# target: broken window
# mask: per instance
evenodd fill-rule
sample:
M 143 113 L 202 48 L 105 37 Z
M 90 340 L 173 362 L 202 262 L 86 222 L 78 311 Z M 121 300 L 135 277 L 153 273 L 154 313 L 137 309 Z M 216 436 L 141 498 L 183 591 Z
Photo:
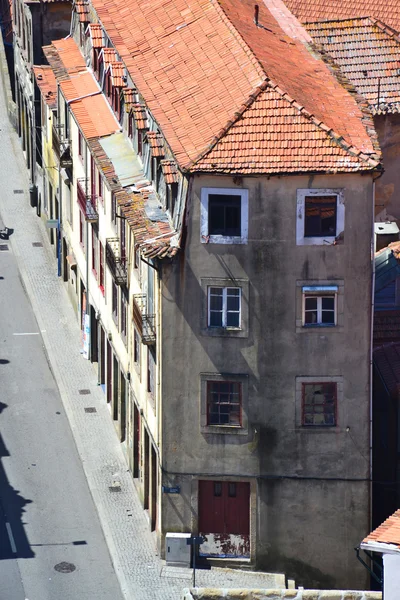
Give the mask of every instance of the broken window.
M 241 426 L 241 383 L 232 381 L 207 381 L 207 425 L 221 425 L 239 427 Z
M 326 383 L 313 382 L 309 383 L 302 383 L 302 426 L 312 426 L 333 427 L 337 425 L 336 405 L 337 393 L 337 384 L 333 382 Z
M 329 237 L 336 236 L 337 214 L 337 196 L 327 196 L 305 196 L 305 210 L 304 233 L 304 237 L 318 237 L 325 236 Z

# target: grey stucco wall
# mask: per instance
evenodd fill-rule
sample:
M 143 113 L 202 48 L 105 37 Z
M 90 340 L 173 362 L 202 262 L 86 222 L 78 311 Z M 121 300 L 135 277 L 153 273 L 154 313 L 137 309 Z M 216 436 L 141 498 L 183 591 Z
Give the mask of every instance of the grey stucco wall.
M 162 375 L 163 387 L 163 433 L 162 456 L 165 483 L 181 485 L 181 494 L 162 498 L 162 531 L 197 531 L 197 479 L 226 476 L 250 478 L 252 485 L 251 524 L 252 557 L 258 566 L 280 571 L 310 587 L 365 587 L 366 573 L 356 560 L 353 548 L 369 530 L 368 478 L 369 474 L 369 358 L 371 278 L 372 181 L 370 175 L 334 175 L 330 176 L 243 179 L 241 186 L 249 190 L 249 242 L 245 245 L 200 244 L 200 187 L 235 187 L 231 177 L 195 177 L 187 213 L 187 235 L 185 249 L 174 262 L 162 266 L 162 311 L 163 333 Z M 200 376 L 202 372 L 248 374 L 248 433 L 244 435 L 207 434 L 200 431 Z M 345 208 L 344 244 L 296 247 L 296 189 L 311 188 L 344 188 Z M 202 332 L 202 316 L 206 300 L 200 279 L 210 277 L 248 279 L 249 336 L 240 338 L 210 337 Z M 344 281 L 342 327 L 297 333 L 296 326 L 297 281 L 337 280 Z M 312 430 L 299 427 L 296 417 L 296 380 L 298 376 L 341 377 L 344 391 L 338 399 L 338 427 L 328 430 Z

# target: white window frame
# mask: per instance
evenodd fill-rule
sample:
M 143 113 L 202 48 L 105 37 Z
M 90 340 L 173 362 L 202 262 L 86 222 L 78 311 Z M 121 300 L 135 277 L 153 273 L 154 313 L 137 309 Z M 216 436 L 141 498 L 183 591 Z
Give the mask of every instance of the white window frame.
M 241 329 L 241 309 L 242 291 L 240 287 L 226 286 L 208 286 L 208 298 L 207 317 L 208 327 L 213 328 L 220 328 L 237 330 Z M 230 312 L 239 313 L 239 326 L 227 326 L 227 314 L 228 316 L 227 304 L 228 290 L 239 290 L 239 311 L 228 311 Z M 222 326 L 215 326 L 211 325 L 211 312 L 218 312 L 216 311 L 211 311 L 211 289 L 214 288 L 222 289 Z
M 296 245 L 333 245 L 335 241 L 344 231 L 345 206 L 344 201 L 344 189 L 297 189 L 296 222 Z M 305 237 L 305 198 L 309 196 L 337 196 L 336 225 L 336 232 L 335 236 Z
M 319 327 L 317 328 L 326 327 L 335 327 L 337 324 L 337 305 L 338 285 L 325 286 L 321 285 L 319 286 L 302 286 L 302 311 L 303 327 L 308 328 Z M 334 324 L 322 323 L 322 297 L 334 297 Z M 305 319 L 306 309 L 305 311 L 306 298 L 311 296 L 318 298 L 317 305 L 317 322 L 314 324 L 306 324 Z
M 248 240 L 248 189 L 224 188 L 201 188 L 201 215 L 200 238 L 201 243 L 232 244 L 247 244 Z M 209 195 L 211 194 L 226 195 L 236 195 L 241 197 L 241 236 L 209 235 L 208 228 L 208 217 Z

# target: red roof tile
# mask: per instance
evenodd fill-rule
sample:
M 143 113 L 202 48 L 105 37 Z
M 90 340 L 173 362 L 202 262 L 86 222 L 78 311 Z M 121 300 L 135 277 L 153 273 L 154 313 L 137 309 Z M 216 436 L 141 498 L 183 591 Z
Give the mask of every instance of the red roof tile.
M 131 88 L 124 88 L 123 91 L 124 103 L 125 107 L 125 111 L 129 113 L 131 110 L 132 106 L 135 101 L 136 94 L 136 90 Z
M 152 152 L 152 156 L 157 157 L 161 157 L 165 155 L 163 144 L 163 138 L 160 133 L 154 132 L 147 132 L 146 136 L 150 147 Z
M 96 81 L 91 73 L 87 72 L 71 76 L 69 80 L 60 81 L 60 87 L 67 101 L 69 101 L 71 110 L 82 132 L 86 139 L 108 135 L 114 133 L 120 129 L 119 125 Z
M 92 23 L 88 25 L 89 29 L 89 32 L 93 48 L 102 48 L 103 44 L 103 40 L 102 31 L 101 25 L 96 23 Z
M 71 37 L 53 42 L 50 46 L 44 47 L 44 51 L 64 96 L 69 103 L 72 112 L 82 132 L 86 139 L 108 135 L 119 130 L 120 126 L 112 112 L 109 105 L 101 91 L 99 86 L 92 73 L 88 71 L 83 57 L 75 41 Z
M 387 519 L 377 528 L 372 532 L 363 540 L 362 544 L 373 543 L 379 543 L 392 544 L 400 548 L 400 510 L 398 510 Z
M 125 72 L 123 63 L 114 60 L 109 62 L 109 67 L 111 74 L 112 85 L 115 87 L 123 87 L 126 85 L 124 81 Z
M 89 20 L 89 3 L 85 0 L 74 0 L 74 4 L 75 10 L 79 17 L 80 22 L 88 22 Z
M 35 76 L 36 82 L 39 88 L 44 101 L 51 109 L 57 108 L 57 83 L 52 68 L 49 66 L 34 66 L 33 71 Z
M 68 73 L 78 73 L 87 70 L 85 60 L 73 38 L 70 37 L 54 41 L 48 46 L 44 46 L 43 49 L 45 55 L 52 69 L 57 80 L 68 78 Z
M 178 183 L 179 179 L 177 166 L 175 162 L 171 160 L 161 160 L 161 166 L 163 171 L 165 182 L 168 184 Z
M 372 16 L 400 32 L 400 5 L 398 0 L 285 0 L 285 3 L 292 13 L 303 22 L 308 22 L 359 17 Z
M 123 214 L 134 233 L 134 242 L 144 256 L 150 258 L 161 258 L 174 256 L 178 251 L 178 245 L 174 241 L 176 233 L 170 225 L 167 218 L 155 218 L 150 219 L 146 211 L 146 205 L 154 192 L 151 188 L 145 188 L 139 193 L 132 194 L 124 190 L 116 193 L 116 198 Z
M 328 172 L 360 170 L 360 160 L 356 153 L 352 154 L 351 149 L 341 147 L 340 142 L 328 135 L 313 119 L 305 115 L 276 90 L 267 87 L 258 97 L 214 147 L 192 166 L 192 171 L 216 171 L 234 174 L 247 173 L 285 173 L 323 170 Z M 364 168 L 369 169 L 370 165 L 365 161 Z
M 254 1 L 242 0 L 239 5 L 233 0 L 192 0 L 189 6 L 184 0 L 146 2 L 138 0 L 92 0 L 93 5 L 106 31 L 163 133 L 178 163 L 186 168 L 204 153 L 219 133 L 227 131 L 246 102 L 250 105 L 258 94 L 260 84 L 270 80 L 289 96 L 294 106 L 302 106 L 326 127 L 326 138 L 339 139 L 343 137 L 348 147 L 353 146 L 367 157 L 376 151 L 364 125 L 362 113 L 354 98 L 345 91 L 333 76 L 328 66 L 307 49 L 302 43 L 287 36 L 277 22 L 264 3 L 260 5 L 259 20 L 262 27 L 256 27 L 254 20 Z M 333 151 L 331 163 L 337 161 L 337 170 L 346 170 L 347 166 L 340 151 L 336 157 Z M 356 160 L 351 155 L 347 162 L 353 170 Z M 121 18 L 124 22 L 123 39 L 121 35 Z M 315 153 L 316 148 L 311 146 L 307 154 Z M 297 145 L 301 156 L 301 138 Z M 361 157 L 361 169 L 366 167 Z M 234 150 L 230 156 L 235 160 Z
M 137 129 L 140 130 L 144 130 L 148 128 L 148 123 L 146 109 L 143 104 L 134 103 L 131 108 L 133 116 L 134 116 Z
M 345 76 L 350 80 L 357 90 L 368 102 L 373 113 L 392 112 L 400 112 L 400 83 L 399 79 L 400 57 L 400 36 L 394 31 L 375 19 L 364 17 L 365 18 L 309 23 L 307 28 L 314 41 L 322 46 L 340 67 Z

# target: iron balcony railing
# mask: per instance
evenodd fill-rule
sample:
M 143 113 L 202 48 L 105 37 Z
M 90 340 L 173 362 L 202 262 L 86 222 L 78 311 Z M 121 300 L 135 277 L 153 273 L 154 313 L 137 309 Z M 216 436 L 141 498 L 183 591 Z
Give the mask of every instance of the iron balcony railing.
M 126 261 L 123 257 L 121 258 L 120 246 L 120 242 L 119 238 L 106 238 L 106 262 L 114 279 L 116 284 L 122 286 L 127 286 L 127 274 Z
M 85 219 L 90 222 L 98 222 L 97 197 L 93 196 L 87 196 L 79 180 L 77 182 L 77 197 L 78 203 L 81 209 L 85 216 Z
M 133 297 L 133 319 L 139 330 L 143 344 L 148 345 L 153 345 L 156 341 L 156 315 L 148 313 L 147 304 L 147 298 L 146 294 L 135 294 Z

